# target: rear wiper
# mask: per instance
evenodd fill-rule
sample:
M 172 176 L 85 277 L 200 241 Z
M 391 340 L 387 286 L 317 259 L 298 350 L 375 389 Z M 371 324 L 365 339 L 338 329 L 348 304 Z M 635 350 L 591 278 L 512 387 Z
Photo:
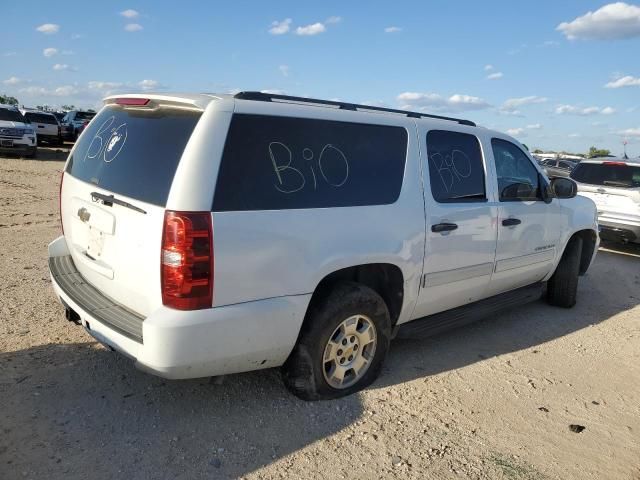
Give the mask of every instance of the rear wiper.
M 92 192 L 91 195 L 93 201 L 95 202 L 99 200 L 106 206 L 111 206 L 115 204 L 128 208 L 141 213 L 146 214 L 147 212 L 141 208 L 131 204 L 123 200 L 118 199 L 113 196 L 115 195 L 107 195 L 96 192 Z

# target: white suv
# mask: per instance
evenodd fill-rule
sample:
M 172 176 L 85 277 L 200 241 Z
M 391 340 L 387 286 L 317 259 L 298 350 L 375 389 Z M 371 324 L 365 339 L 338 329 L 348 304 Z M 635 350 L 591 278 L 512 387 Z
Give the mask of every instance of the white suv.
M 66 318 L 80 324 L 99 341 L 133 359 L 137 367 L 167 378 L 194 378 L 281 366 L 286 386 L 304 399 L 331 399 L 357 391 L 376 379 L 393 336 L 421 337 L 472 321 L 500 309 L 541 297 L 545 285 L 549 302 L 567 308 L 575 304 L 578 276 L 587 271 L 599 243 L 595 206 L 591 200 L 576 196 L 576 183 L 563 177 L 549 182 L 524 148 L 510 136 L 475 126 L 471 121 L 345 103 L 242 91 L 235 95 L 131 95 L 110 97 L 71 151 L 63 176 L 60 201 L 63 235 L 49 245 L 49 262 L 54 290 L 66 308 Z
M 34 128 L 29 122 L 15 106 L 0 104 L 0 153 L 5 153 L 19 155 L 27 157 L 35 157 L 37 152 L 37 137 Z
M 38 143 L 45 142 L 58 146 L 63 144 L 60 124 L 56 117 L 53 113 L 40 111 L 31 109 L 22 109 L 21 112 L 27 121 L 29 121 L 34 130 L 37 132 L 37 137 Z
M 571 178 L 577 182 L 580 194 L 593 200 L 597 206 L 601 236 L 605 240 L 640 243 L 640 162 L 613 158 L 584 160 L 571 172 Z

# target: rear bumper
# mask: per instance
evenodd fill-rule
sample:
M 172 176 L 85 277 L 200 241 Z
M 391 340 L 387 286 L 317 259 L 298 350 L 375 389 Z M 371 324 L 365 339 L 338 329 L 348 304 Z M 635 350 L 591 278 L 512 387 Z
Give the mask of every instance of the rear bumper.
M 100 342 L 133 359 L 139 369 L 170 379 L 194 378 L 227 374 L 278 366 L 283 364 L 295 344 L 311 295 L 302 295 L 274 298 L 196 311 L 178 311 L 161 306 L 146 318 L 141 319 L 141 339 L 136 339 L 106 322 L 99 313 L 85 305 L 89 302 L 79 300 L 76 293 L 52 274 L 52 282 L 55 293 L 62 302 L 76 312 L 87 332 Z M 49 258 L 69 255 L 64 237 L 60 237 L 49 245 Z

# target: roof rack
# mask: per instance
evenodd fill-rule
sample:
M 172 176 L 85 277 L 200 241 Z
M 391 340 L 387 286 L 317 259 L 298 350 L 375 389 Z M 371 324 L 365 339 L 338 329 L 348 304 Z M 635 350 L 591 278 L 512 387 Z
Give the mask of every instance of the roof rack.
M 237 99 L 268 102 L 277 101 L 310 104 L 334 106 L 344 110 L 358 111 L 361 110 L 383 112 L 405 115 L 412 118 L 429 118 L 456 122 L 463 125 L 476 126 L 475 123 L 469 120 L 423 113 L 403 110 L 349 103 L 337 101 L 316 99 L 312 98 L 266 93 L 254 91 L 242 91 L 233 96 Z

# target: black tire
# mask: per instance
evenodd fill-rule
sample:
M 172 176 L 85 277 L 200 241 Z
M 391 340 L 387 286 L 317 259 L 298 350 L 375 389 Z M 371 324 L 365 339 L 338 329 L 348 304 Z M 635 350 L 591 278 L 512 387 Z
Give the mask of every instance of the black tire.
M 573 307 L 576 303 L 579 272 L 583 241 L 581 237 L 574 237 L 569 242 L 557 267 L 555 272 L 548 282 L 547 287 L 547 301 L 551 305 L 567 308 Z
M 330 291 L 314 300 L 308 311 L 296 345 L 282 368 L 282 376 L 285 384 L 292 393 L 304 400 L 326 400 L 347 396 L 368 386 L 378 377 L 389 347 L 391 336 L 391 325 L 389 312 L 383 299 L 370 288 L 355 282 L 345 282 L 337 285 Z M 367 316 L 375 326 L 377 341 L 375 352 L 368 368 L 357 382 L 346 388 L 335 388 L 328 383 L 323 372 L 323 357 L 325 348 L 335 330 L 345 319 L 358 314 Z

